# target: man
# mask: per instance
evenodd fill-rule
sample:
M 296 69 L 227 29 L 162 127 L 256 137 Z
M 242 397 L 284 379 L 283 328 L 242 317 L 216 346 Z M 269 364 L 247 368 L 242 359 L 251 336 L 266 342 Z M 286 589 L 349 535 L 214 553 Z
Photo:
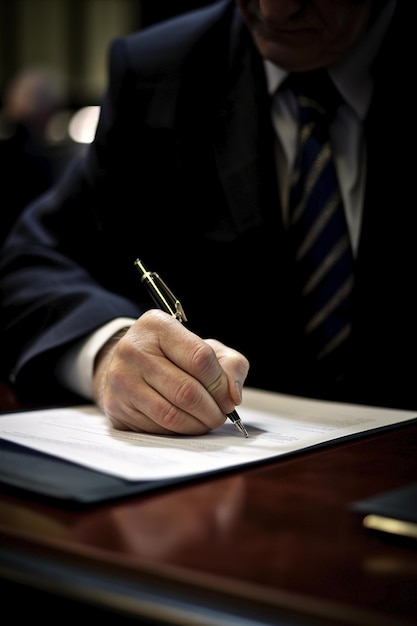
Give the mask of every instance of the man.
M 1 267 L 2 323 L 2 358 L 21 395 L 47 402 L 65 400 L 64 389 L 75 391 L 78 398 L 94 398 L 115 426 L 155 433 L 198 434 L 217 427 L 241 400 L 243 384 L 289 393 L 335 400 L 410 408 L 417 406 L 413 360 L 417 348 L 415 283 L 414 220 L 411 209 L 413 160 L 401 157 L 405 138 L 411 137 L 404 104 L 412 100 L 411 36 L 406 4 L 400 0 L 224 0 L 115 42 L 110 52 L 110 85 L 104 98 L 96 138 L 85 160 L 76 162 L 54 191 L 30 206 L 3 249 Z M 349 350 L 336 374 L 308 350 L 302 317 L 294 256 L 285 219 L 291 169 L 296 149 L 296 107 L 294 94 L 283 85 L 288 73 L 303 73 L 325 68 L 342 98 L 331 128 L 354 261 L 354 283 L 349 321 Z M 134 264 L 136 257 L 163 278 L 182 303 L 188 319 L 188 328 L 163 311 L 154 310 Z

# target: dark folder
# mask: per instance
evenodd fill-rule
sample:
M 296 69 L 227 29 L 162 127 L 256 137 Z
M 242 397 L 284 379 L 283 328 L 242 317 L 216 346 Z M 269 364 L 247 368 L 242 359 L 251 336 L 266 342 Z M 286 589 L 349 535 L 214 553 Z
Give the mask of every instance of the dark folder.
M 0 440 L 0 482 L 12 488 L 22 489 L 32 494 L 49 499 L 59 500 L 62 504 L 79 505 L 97 503 L 119 498 L 136 495 L 147 491 L 167 487 L 173 483 L 179 483 L 178 479 L 173 480 L 129 481 L 36 451 L 5 440 Z

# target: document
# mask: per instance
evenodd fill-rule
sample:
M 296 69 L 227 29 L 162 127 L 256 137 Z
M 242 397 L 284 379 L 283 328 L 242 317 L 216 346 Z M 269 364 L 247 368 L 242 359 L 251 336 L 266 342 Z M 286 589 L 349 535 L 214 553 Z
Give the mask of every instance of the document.
M 351 437 L 411 420 L 417 418 L 414 412 L 339 403 L 331 403 L 266 392 L 247 388 L 244 392 L 244 401 L 238 410 L 250 437 L 244 438 L 228 419 L 222 427 L 201 436 L 161 436 L 122 431 L 112 428 L 104 415 L 93 405 L 7 413 L 0 415 L 0 438 L 61 459 L 129 481 L 162 481 L 195 476 L 280 457 L 341 439 Z

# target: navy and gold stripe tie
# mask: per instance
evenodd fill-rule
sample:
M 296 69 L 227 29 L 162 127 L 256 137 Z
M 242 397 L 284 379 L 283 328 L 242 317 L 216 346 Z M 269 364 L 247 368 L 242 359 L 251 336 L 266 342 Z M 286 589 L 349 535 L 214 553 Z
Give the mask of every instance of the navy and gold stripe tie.
M 309 349 L 316 361 L 326 365 L 326 369 L 336 378 L 341 378 L 344 368 L 344 356 L 351 331 L 350 303 L 353 286 L 353 259 L 341 195 L 331 150 L 328 128 L 340 101 L 336 90 L 327 74 L 313 72 L 303 75 L 294 75 L 290 78 L 291 87 L 297 96 L 299 112 L 298 149 L 290 190 L 289 231 L 296 259 L 304 317 L 304 331 Z

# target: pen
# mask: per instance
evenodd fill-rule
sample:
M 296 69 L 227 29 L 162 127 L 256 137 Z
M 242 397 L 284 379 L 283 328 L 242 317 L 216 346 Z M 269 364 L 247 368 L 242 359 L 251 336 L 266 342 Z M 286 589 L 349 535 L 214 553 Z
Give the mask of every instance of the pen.
M 157 273 L 148 271 L 140 259 L 136 259 L 135 264 L 141 274 L 141 280 L 147 288 L 156 306 L 175 317 L 181 324 L 187 321 L 186 315 L 180 302 Z M 248 438 L 248 433 L 243 423 L 236 410 L 226 415 L 235 426 L 244 436 Z

